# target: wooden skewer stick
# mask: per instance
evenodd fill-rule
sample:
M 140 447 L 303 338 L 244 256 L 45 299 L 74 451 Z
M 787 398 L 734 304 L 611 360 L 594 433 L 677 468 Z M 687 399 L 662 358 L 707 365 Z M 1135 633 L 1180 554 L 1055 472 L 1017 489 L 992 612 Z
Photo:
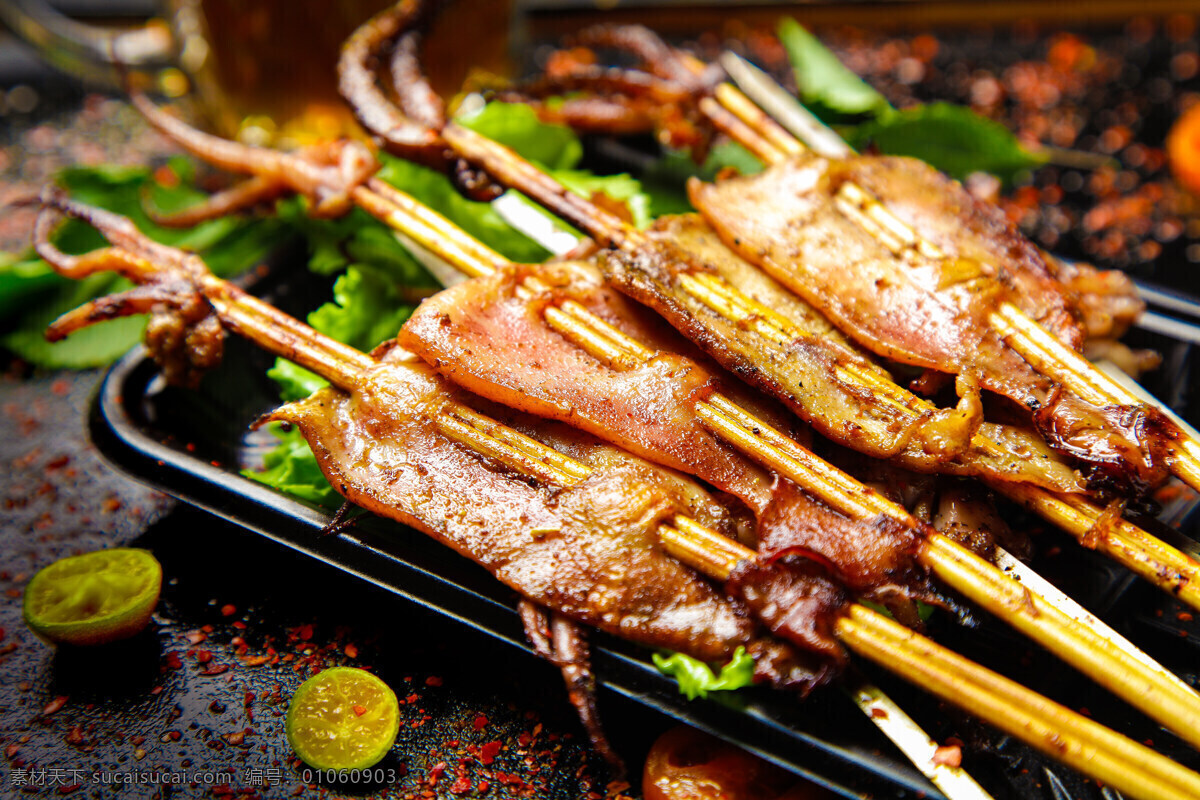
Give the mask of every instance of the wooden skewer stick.
M 408 195 L 377 178 L 372 178 L 365 187 L 361 186 L 354 189 L 352 195 L 358 205 L 388 226 L 397 229 L 401 228 L 435 255 L 458 268 L 470 277 L 488 274 L 506 265 L 507 259 L 466 234 L 452 237 L 445 236 L 439 221 L 445 220 Z
M 753 99 L 746 97 L 740 88 L 731 84 L 732 89 L 743 96 L 748 104 L 761 107 L 768 117 L 787 130 L 802 151 L 810 149 L 819 155 L 835 158 L 844 158 L 854 154 L 852 148 L 835 132 L 804 107 L 769 75 L 735 54 L 727 51 L 719 59 L 722 66 L 735 81 L 742 86 L 752 85 L 764 88 L 763 92 L 756 92 Z
M 728 111 L 719 103 L 711 97 L 703 97 L 699 104 L 700 109 L 718 129 L 750 151 L 754 156 L 765 163 L 774 163 L 779 151 L 771 140 Z
M 972 707 L 987 708 L 986 720 L 1049 755 L 1134 797 L 1190 797 L 1197 791 L 1195 774 L 1140 745 L 948 650 L 864 606 L 851 603 L 837 620 L 835 630 L 840 640 L 851 649 L 890 670 L 898 671 L 911 681 L 953 703 L 968 697 Z M 699 531 L 676 518 L 675 525 L 660 528 L 660 539 L 669 553 L 716 580 L 726 580 L 740 561 L 754 558 L 753 551 L 727 539 L 717 542 L 710 531 Z
M 794 136 L 741 92 L 738 88 L 726 81 L 722 81 L 715 88 L 714 93 L 717 108 L 729 113 L 747 129 L 767 143 L 770 148 L 769 157 L 774 157 L 774 152 L 781 152 L 791 155 L 796 155 L 806 151 L 805 146 Z M 677 52 L 684 66 L 697 75 L 701 75 L 705 70 L 705 65 L 701 60 L 687 53 Z
M 745 124 L 775 146 L 777 150 L 789 155 L 798 155 L 806 150 L 805 146 L 771 117 L 756 105 L 738 89 L 728 82 L 722 82 L 715 88 L 715 96 L 718 103 L 733 114 Z
M 882 516 L 920 531 L 925 541 L 917 559 L 951 586 L 1167 726 L 1200 747 L 1200 695 L 1163 668 L 1111 645 L 1108 637 L 1070 619 L 1042 597 L 1008 578 L 1003 572 L 946 537 L 920 525 L 907 511 L 816 456 L 768 424 L 719 393 L 695 404 L 696 415 L 713 432 L 777 474 L 785 476 L 839 512 L 868 524 Z M 547 307 L 547 320 L 550 325 L 590 354 L 617 366 L 635 366 L 648 360 L 654 353 L 575 303 Z M 399 230 L 424 245 L 420 236 L 435 235 L 448 242 L 458 242 L 467 235 L 439 215 L 429 210 L 414 227 Z M 463 271 L 477 272 L 489 267 L 483 255 Z M 399 212 L 390 218 L 403 227 L 404 217 Z
M 1004 337 L 1006 343 L 1022 355 L 1035 369 L 1067 387 L 1071 392 L 1096 405 L 1113 404 L 1135 406 L 1143 405 L 1142 399 L 1105 374 L 1072 349 L 1067 347 L 1035 321 L 1011 303 L 1005 303 L 988 320 Z M 1176 437 L 1169 450 L 1168 463 L 1173 473 L 1193 488 L 1200 491 L 1200 443 L 1182 428 L 1172 423 Z

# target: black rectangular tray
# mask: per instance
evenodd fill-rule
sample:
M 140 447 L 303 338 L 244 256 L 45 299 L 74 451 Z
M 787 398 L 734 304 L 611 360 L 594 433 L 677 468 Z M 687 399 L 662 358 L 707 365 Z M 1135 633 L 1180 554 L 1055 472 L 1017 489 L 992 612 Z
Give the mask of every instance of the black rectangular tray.
M 256 463 L 275 440 L 265 433 L 247 433 L 252 421 L 279 403 L 274 386 L 264 375 L 272 359 L 239 340 L 230 339 L 224 363 L 194 392 L 167 387 L 143 349 L 135 349 L 113 367 L 101 385 L 90 414 L 90 432 L 100 452 L 129 474 L 184 501 L 384 589 L 409 603 L 442 614 L 460 633 L 465 629 L 500 641 L 532 657 L 515 610 L 516 597 L 481 568 L 409 528 L 370 516 L 335 536 L 318 536 L 331 518 L 330 512 L 284 495 L 239 474 L 241 466 Z M 825 691 L 805 700 L 757 688 L 688 702 L 651 663 L 646 652 L 609 637 L 595 637 L 593 667 L 604 689 L 715 734 L 846 797 L 943 797 L 837 690 Z M 1113 797 L 1019 744 L 965 719 L 915 690 L 868 666 L 868 677 L 881 685 L 937 738 L 970 730 L 972 746 L 989 754 L 971 761 L 971 771 L 997 797 Z M 1000 624 L 983 619 L 979 631 L 964 631 L 946 620 L 933 632 L 949 645 L 1074 707 L 1087 705 L 1099 719 L 1139 740 L 1153 737 L 1168 754 L 1197 767 L 1195 753 L 1043 654 L 1035 652 Z M 1153 592 L 1135 592 L 1135 601 L 1125 602 L 1131 579 L 1126 572 L 1063 540 L 1072 557 L 1038 567 L 1098 613 L 1116 608 L 1111 620 L 1127 630 L 1139 621 L 1155 623 L 1158 604 L 1170 601 Z M 312 308 L 329 290 L 301 269 L 282 279 L 277 269 L 258 286 L 280 307 Z M 1160 342 L 1178 362 L 1191 363 L 1191 342 Z M 1185 510 L 1173 510 L 1176 521 L 1186 516 Z M 1186 654 L 1195 663 L 1194 641 Z
M 155 365 L 139 347 L 115 365 L 102 384 L 92 410 L 89 430 L 99 449 L 124 471 L 182 500 L 381 587 L 407 601 L 443 615 L 454 624 L 500 640 L 531 656 L 515 612 L 515 597 L 481 568 L 414 531 L 382 519 L 365 520 L 337 536 L 319 536 L 332 515 L 240 475 L 230 450 L 264 446 L 244 436 L 248 423 L 274 403 L 261 377 L 265 363 L 257 364 L 252 376 L 250 354 L 236 352 L 206 382 L 199 395 L 163 387 Z M 657 672 L 648 659 L 607 638 L 593 649 L 593 662 L 604 687 L 678 719 L 720 734 L 850 798 L 864 791 L 886 797 L 889 785 L 933 797 L 942 797 L 898 755 L 877 753 L 885 743 L 865 720 L 830 731 L 825 721 L 831 716 L 861 720 L 840 696 L 822 698 L 810 707 L 764 692 L 736 705 L 713 701 L 686 702 L 672 680 Z M 236 410 L 225 404 L 243 399 L 246 405 Z

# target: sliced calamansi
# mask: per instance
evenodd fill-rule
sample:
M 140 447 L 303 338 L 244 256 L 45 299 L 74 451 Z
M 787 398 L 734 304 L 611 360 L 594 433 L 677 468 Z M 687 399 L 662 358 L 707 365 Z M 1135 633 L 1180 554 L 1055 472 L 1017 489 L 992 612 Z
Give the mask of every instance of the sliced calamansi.
M 399 705 L 395 694 L 382 680 L 365 670 L 349 667 L 333 667 L 303 682 L 292 698 L 286 716 L 286 733 L 291 746 L 303 761 L 318 770 L 353 770 L 369 768 L 382 759 L 392 747 L 399 729 Z
M 78 645 L 102 644 L 130 637 L 141 631 L 148 623 L 159 598 L 162 582 L 162 567 L 149 551 L 131 548 L 114 548 L 60 559 L 35 574 L 25 589 L 23 610 L 26 623 L 33 632 L 51 642 Z

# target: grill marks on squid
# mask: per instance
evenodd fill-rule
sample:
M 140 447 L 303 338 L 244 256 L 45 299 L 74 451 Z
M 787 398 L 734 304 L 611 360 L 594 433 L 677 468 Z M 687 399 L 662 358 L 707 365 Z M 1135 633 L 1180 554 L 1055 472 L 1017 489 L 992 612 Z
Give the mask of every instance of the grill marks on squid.
M 916 471 L 982 476 L 1035 484 L 1056 491 L 1078 491 L 1082 488 L 1073 470 L 1062 464 L 1034 434 L 1012 427 L 983 423 L 969 401 L 957 409 L 940 410 L 921 406 L 916 398 L 897 389 L 890 400 L 880 389 L 892 378 L 809 304 L 730 250 L 703 219 L 693 214 L 661 218 L 648 233 L 654 246 L 632 254 L 609 252 L 603 262 L 606 277 L 621 290 L 654 309 L 726 368 L 781 401 L 824 435 L 874 457 L 894 459 Z M 735 321 L 719 311 L 722 285 L 754 302 L 744 319 Z M 707 279 L 702 288 L 717 286 L 719 291 L 704 296 L 688 286 Z M 981 431 L 995 446 L 986 446 L 973 435 Z
M 1095 485 L 1143 494 L 1167 478 L 1160 428 L 1152 410 L 1094 406 L 1067 396 L 1007 345 L 990 320 L 1003 303 L 1011 303 L 1074 349 L 1083 345 L 1084 331 L 1074 317 L 1069 299 L 1041 254 L 1009 225 L 998 211 L 974 200 L 957 184 L 920 162 L 904 158 L 853 157 L 837 161 L 805 154 L 775 165 L 758 175 L 688 185 L 692 201 L 726 244 L 810 303 L 859 344 L 885 358 L 958 376 L 1035 410 L 1034 422 L 1052 448 L 1079 461 Z M 890 214 L 878 214 L 880 203 Z
M 657 462 L 683 470 L 739 497 L 754 513 L 758 522 L 760 553 L 771 562 L 788 556 L 811 562 L 856 593 L 927 594 L 926 571 L 914 562 L 921 538 L 916 527 L 850 519 L 804 493 L 788 480 L 772 476 L 707 431 L 696 415 L 695 406 L 727 383 L 687 357 L 659 353 L 633 368 L 618 369 L 585 352 L 547 325 L 542 315 L 548 304 L 570 298 L 644 344 L 675 344 L 677 337 L 653 322 L 604 285 L 593 267 L 579 263 L 524 267 L 465 282 L 423 303 L 406 325 L 399 340 L 453 381 L 490 399 L 567 422 Z M 525 276 L 535 272 L 541 284 L 555 287 L 533 295 L 520 292 Z M 784 427 L 786 416 L 767 406 L 769 422 Z

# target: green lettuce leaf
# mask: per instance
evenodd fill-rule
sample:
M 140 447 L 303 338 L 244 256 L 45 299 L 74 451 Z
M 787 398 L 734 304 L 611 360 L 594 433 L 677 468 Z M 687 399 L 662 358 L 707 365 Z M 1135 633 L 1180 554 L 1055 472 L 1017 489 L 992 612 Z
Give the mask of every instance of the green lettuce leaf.
M 44 261 L 36 257 L 22 258 L 12 253 L 0 253 L 0 321 L 8 319 L 43 301 L 55 291 L 65 285 L 65 281 L 50 269 Z
M 266 373 L 278 386 L 280 399 L 286 402 L 290 402 L 304 399 L 318 390 L 327 386 L 328 382 L 314 373 L 283 358 L 277 358 L 273 366 Z
M 882 153 L 915 157 L 924 161 L 959 180 L 976 171 L 988 172 L 1009 183 L 1020 171 L 1034 168 L 1046 163 L 1046 157 L 1023 147 L 1012 132 L 1002 125 L 965 107 L 939 102 L 884 114 L 876 119 L 853 128 L 849 137 L 852 145 L 859 148 L 873 143 Z
M 640 182 L 627 174 L 620 174 L 609 176 L 598 176 L 588 172 L 577 170 L 553 170 L 549 173 L 569 190 L 588 198 L 595 193 L 602 193 L 614 200 L 624 202 L 632 215 L 634 224 L 641 229 L 648 226 L 652 220 L 651 213 L 651 198 L 643 190 Z
M 365 352 L 395 336 L 414 308 L 402 298 L 402 285 L 391 279 L 387 272 L 367 264 L 354 264 L 335 282 L 332 301 L 323 305 L 308 315 L 307 322 L 315 329 L 343 343 Z M 288 401 L 303 399 L 328 384 L 321 377 L 283 358 L 278 358 L 267 374 L 279 385 L 281 400 Z
M 397 282 L 384 270 L 369 264 L 352 264 L 335 283 L 332 302 L 323 305 L 308 316 L 308 322 L 313 328 L 357 349 L 368 352 L 379 344 L 396 336 L 400 327 L 412 312 L 413 306 L 407 303 L 402 294 L 402 285 Z
M 711 182 L 721 170 L 731 168 L 744 175 L 756 174 L 764 168 L 761 161 L 739 144 L 731 141 L 722 141 L 715 145 L 702 165 L 697 165 L 689 153 L 679 150 L 670 150 L 640 173 L 641 190 L 649 197 L 651 219 L 665 215 L 690 213 L 694 211 L 687 196 L 686 183 L 692 176 Z
M 791 18 L 782 20 L 777 32 L 791 60 L 802 102 L 824 120 L 832 122 L 865 115 L 870 118 L 856 125 L 842 125 L 838 128 L 850 145 L 861 150 L 871 144 L 884 153 L 918 158 L 959 180 L 976 171 L 988 172 L 1009 183 L 1021 172 L 1046 163 L 1046 155 L 1026 149 L 1009 129 L 965 107 L 941 102 L 894 110 L 884 97 L 849 70 L 819 40 Z
M 336 508 L 342 503 L 342 499 L 325 479 L 309 446 L 297 427 L 284 431 L 282 426 L 274 424 L 269 427 L 273 434 L 279 438 L 280 444 L 269 452 L 264 458 L 264 469 L 260 471 L 244 470 L 242 475 L 308 502 L 328 508 Z
M 778 26 L 777 34 L 786 51 L 791 62 L 802 102 L 825 121 L 842 117 L 885 112 L 891 108 L 886 98 L 848 68 L 812 34 L 791 18 L 784 18 Z
M 641 182 L 626 174 L 599 176 L 580 170 L 551 170 L 547 173 L 570 190 L 590 199 L 594 193 L 602 193 L 615 200 L 623 202 L 629 210 L 634 224 L 640 228 L 645 228 L 653 221 L 654 215 L 650 212 L 655 199 L 643 189 Z M 541 207 L 520 192 L 509 192 L 533 213 L 543 216 L 552 222 L 556 228 L 571 232 L 578 238 L 584 238 L 584 234 Z M 688 202 L 683 196 L 683 203 Z
M 653 654 L 653 662 L 660 671 L 675 678 L 679 685 L 680 692 L 690 700 L 698 697 L 705 698 L 708 692 L 717 691 L 730 691 L 746 687 L 753 683 L 754 661 L 743 646 L 739 646 L 732 659 L 715 674 L 709 666 L 698 660 L 680 653 L 674 653 L 665 656 L 658 653 Z
M 627 204 L 636 224 L 643 227 L 651 222 L 653 201 L 640 182 L 628 175 L 599 176 L 575 168 L 582 155 L 582 148 L 576 135 L 568 128 L 541 122 L 531 108 L 520 104 L 490 103 L 475 115 L 457 119 L 460 123 L 511 147 L 524 157 L 538 164 L 573 191 L 589 197 L 596 191 Z M 449 219 L 472 236 L 513 261 L 521 263 L 543 262 L 550 255 L 545 249 L 507 224 L 488 203 L 479 203 L 463 198 L 444 174 L 384 155 L 380 177 Z
M 516 151 L 525 158 L 549 170 L 565 170 L 575 168 L 584 152 L 577 136 L 569 127 L 542 122 L 534 110 L 526 105 L 494 102 L 489 103 L 476 113 L 457 117 L 456 122 Z
M 362 351 L 369 351 L 379 344 L 394 337 L 414 308 L 403 297 L 405 284 L 398 281 L 387 267 L 354 263 L 334 283 L 333 300 L 309 314 L 307 322 L 318 331 Z M 244 475 L 310 502 L 328 505 L 337 497 L 318 467 L 315 457 L 305 441 L 294 430 L 284 433 L 278 428 L 272 430 L 281 443 L 270 452 L 264 461 L 264 470 L 243 470 Z M 281 399 L 288 402 L 302 399 L 328 384 L 322 377 L 279 357 L 267 374 L 279 385 Z
M 108 166 L 64 169 L 58 181 L 75 199 L 129 216 L 142 231 L 156 241 L 200 253 L 216 275 L 227 275 L 241 271 L 261 260 L 287 237 L 286 225 L 275 220 L 222 218 L 187 229 L 173 229 L 154 224 L 145 211 L 144 201 L 163 211 L 175 211 L 206 197 L 192 185 L 193 169 L 187 159 L 175 158 L 168 165 L 179 179 L 177 186 L 165 187 L 151 180 L 149 169 Z M 114 275 L 97 275 L 80 282 L 59 277 L 42 261 L 34 257 L 16 260 L 9 256 L 0 267 L 0 343 L 29 363 L 49 368 L 82 368 L 105 365 L 126 352 L 139 340 L 146 319 L 142 315 L 100 323 L 79 331 L 55 345 L 44 340 L 44 329 L 54 318 L 100 295 L 121 291 L 131 285 Z M 59 248 L 73 255 L 103 246 L 105 240 L 89 225 L 70 219 L 57 231 L 54 240 Z
M 140 341 L 147 320 L 142 314 L 96 323 L 56 343 L 48 342 L 43 333 L 47 325 L 62 313 L 79 304 L 62 303 L 43 307 L 38 311 L 22 315 L 17 327 L 0 337 L 0 343 L 29 363 L 52 369 L 86 369 L 109 364 L 122 356 Z
M 917 614 L 922 622 L 927 622 L 937 610 L 935 606 L 918 600 L 916 603 Z M 874 601 L 858 598 L 858 602 L 891 619 L 896 619 L 891 611 L 884 606 Z

